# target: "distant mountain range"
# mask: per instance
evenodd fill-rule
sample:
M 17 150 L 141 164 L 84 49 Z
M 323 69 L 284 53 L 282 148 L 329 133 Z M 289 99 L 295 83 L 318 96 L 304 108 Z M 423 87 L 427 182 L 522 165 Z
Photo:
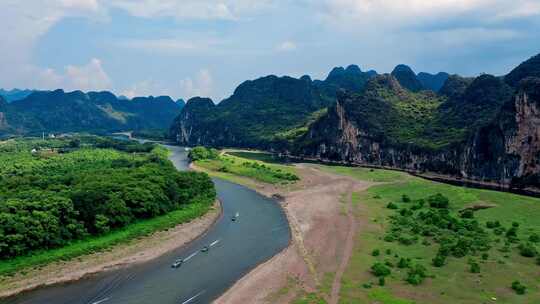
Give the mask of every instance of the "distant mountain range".
M 4 98 L 7 102 L 10 102 L 23 99 L 25 98 L 35 91 L 36 90 L 32 90 L 24 89 L 25 90 L 16 89 L 8 90 L 0 89 L 0 96 Z
M 457 75 L 416 73 L 409 66 L 399 65 L 389 74 L 378 75 L 375 71 L 363 72 L 356 66 L 333 69 L 324 81 L 313 81 L 307 75 L 299 78 L 269 76 L 245 82 L 237 88 L 231 97 L 216 105 L 211 100 L 199 98 L 189 100 L 182 112 L 175 120 L 170 130 L 171 138 L 181 144 L 242 147 L 267 149 L 302 157 L 396 168 L 417 172 L 427 172 L 507 187 L 532 187 L 540 191 L 540 74 L 540 54 L 521 64 L 504 77 L 485 75 L 473 78 L 465 78 Z
M 130 130 L 167 129 L 175 117 L 179 115 L 185 103 L 181 100 L 175 103 L 169 96 L 151 97 L 136 97 L 130 100 L 126 98 L 119 98 L 109 92 L 91 92 L 85 93 L 80 91 L 68 92 L 61 90 L 53 91 L 32 91 L 25 97 L 21 99 L 14 99 L 10 102 L 0 94 L 0 135 L 37 134 L 44 132 L 96 132 L 101 133 Z

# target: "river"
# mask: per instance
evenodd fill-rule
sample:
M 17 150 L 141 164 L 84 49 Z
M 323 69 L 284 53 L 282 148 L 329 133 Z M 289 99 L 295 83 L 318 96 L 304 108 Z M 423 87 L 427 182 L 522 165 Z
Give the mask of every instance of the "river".
M 214 179 L 218 195 L 223 207 L 223 215 L 207 233 L 189 244 L 151 261 L 117 270 L 101 273 L 75 282 L 62 285 L 56 285 L 27 292 L 13 298 L 6 299 L 0 302 L 8 304 L 148 304 L 184 304 L 209 303 L 218 297 L 251 269 L 283 250 L 289 244 L 290 232 L 285 214 L 276 201 L 267 198 L 246 187 L 219 179 Z M 181 147 L 167 146 L 172 152 L 170 159 L 179 170 L 186 170 L 188 165 L 187 153 Z M 170 266 L 178 258 L 186 260 L 180 267 L 175 269 Z M 200 251 L 204 246 L 211 246 L 207 253 Z M 238 213 L 238 220 L 233 222 L 231 218 Z

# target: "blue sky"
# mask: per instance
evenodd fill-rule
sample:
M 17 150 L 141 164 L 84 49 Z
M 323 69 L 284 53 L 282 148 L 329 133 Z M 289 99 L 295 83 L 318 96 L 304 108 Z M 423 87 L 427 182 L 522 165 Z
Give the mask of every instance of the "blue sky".
M 409 64 L 416 71 L 436 72 L 443 71 L 471 76 L 481 73 L 503 74 L 522 61 L 540 52 L 540 0 L 321 0 L 76 0 L 3 0 L 0 4 L 0 18 L 6 26 L 0 27 L 0 35 L 3 43 L 0 54 L 0 87 L 13 88 L 108 90 L 129 96 L 170 94 L 173 98 L 187 98 L 200 95 L 209 96 L 218 101 L 230 95 L 242 81 L 270 74 L 298 76 L 308 74 L 315 78 L 324 78 L 332 67 L 358 64 L 363 70 L 374 69 L 380 72 L 388 72 L 399 63 Z

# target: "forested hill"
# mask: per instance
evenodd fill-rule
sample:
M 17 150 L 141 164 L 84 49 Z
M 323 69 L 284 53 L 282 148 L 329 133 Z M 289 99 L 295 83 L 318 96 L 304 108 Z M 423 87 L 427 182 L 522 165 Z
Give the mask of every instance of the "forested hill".
M 184 105 L 183 101 L 175 102 L 169 96 L 153 97 L 136 97 L 131 100 L 120 98 L 109 92 L 91 92 L 85 93 L 80 91 L 68 92 L 61 90 L 53 91 L 35 91 L 24 98 L 10 102 L 0 108 L 0 135 L 13 134 L 39 134 L 43 132 L 107 132 L 131 130 L 162 129 L 167 129 Z
M 325 80 L 313 80 L 307 75 L 300 78 L 269 76 L 244 82 L 235 90 L 233 95 L 216 105 L 210 99 L 196 98 L 189 100 L 183 111 L 175 120 L 170 129 L 170 138 L 185 145 L 202 145 L 252 147 L 267 148 L 286 147 L 306 132 L 309 125 L 324 113 L 327 107 L 335 102 L 337 92 L 343 89 L 357 93 L 362 92 L 369 81 L 378 74 L 372 70 L 364 72 L 357 65 L 351 65 L 346 68 L 336 67 L 329 73 Z M 445 80 L 447 73 L 441 73 L 434 75 L 423 73 L 422 78 L 427 87 L 423 86 L 411 69 L 408 80 L 412 79 L 423 90 L 440 90 L 440 82 Z

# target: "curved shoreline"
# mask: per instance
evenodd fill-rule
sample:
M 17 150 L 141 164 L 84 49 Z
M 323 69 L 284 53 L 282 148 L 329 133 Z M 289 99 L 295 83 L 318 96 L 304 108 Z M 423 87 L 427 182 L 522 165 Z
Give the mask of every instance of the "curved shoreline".
M 122 268 L 152 260 L 180 247 L 185 246 L 207 233 L 221 217 L 223 209 L 220 202 L 217 198 L 212 208 L 203 216 L 165 231 L 158 231 L 148 236 L 136 239 L 126 244 L 122 244 L 105 251 L 95 253 L 79 257 L 63 262 L 55 262 L 48 265 L 9 277 L 4 278 L 0 283 L 0 299 L 10 297 L 36 289 L 52 285 L 74 282 L 104 272 Z

